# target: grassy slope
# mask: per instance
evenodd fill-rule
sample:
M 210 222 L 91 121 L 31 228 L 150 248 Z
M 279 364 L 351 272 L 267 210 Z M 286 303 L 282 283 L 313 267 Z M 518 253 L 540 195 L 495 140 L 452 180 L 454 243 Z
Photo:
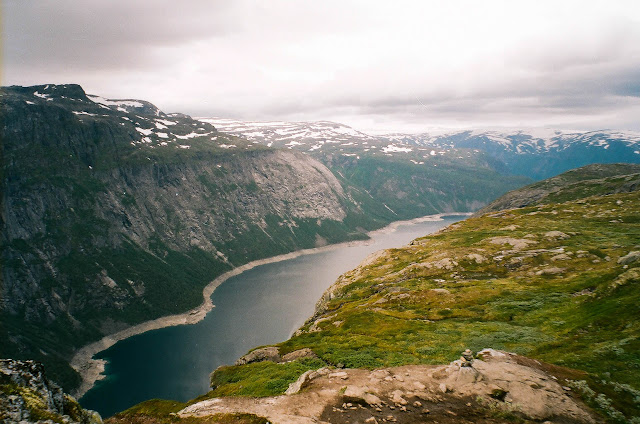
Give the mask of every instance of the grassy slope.
M 312 348 L 327 364 L 370 368 L 416 363 L 442 363 L 454 360 L 465 347 L 477 350 L 487 347 L 508 350 L 552 363 L 586 371 L 593 394 L 583 385 L 581 392 L 614 421 L 622 420 L 610 407 L 624 412 L 627 417 L 640 416 L 640 333 L 640 261 L 624 266 L 617 259 L 634 250 L 640 250 L 640 201 L 637 192 L 594 197 L 491 214 L 455 224 L 446 231 L 417 240 L 408 247 L 388 251 L 374 263 L 346 274 L 335 297 L 325 303 L 318 314 L 303 327 L 304 332 L 279 345 L 282 353 L 305 347 Z M 234 392 L 219 386 L 211 395 L 224 394 L 246 395 L 246 388 L 256 383 L 250 373 L 243 373 L 243 367 L 229 367 L 213 373 L 213 382 L 235 373 L 234 384 L 245 388 Z M 518 251 L 509 244 L 491 243 L 493 237 L 506 237 L 532 241 Z M 568 238 L 546 236 L 549 231 L 562 231 Z M 560 268 L 559 273 L 544 273 L 544 269 Z M 321 331 L 308 331 L 315 324 Z

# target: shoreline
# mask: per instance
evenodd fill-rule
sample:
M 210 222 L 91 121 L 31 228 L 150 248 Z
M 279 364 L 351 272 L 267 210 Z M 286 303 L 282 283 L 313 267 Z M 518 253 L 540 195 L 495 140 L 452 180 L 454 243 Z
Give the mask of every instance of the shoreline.
M 395 221 L 380 229 L 368 232 L 369 239 L 343 242 L 319 247 L 304 249 L 280 255 L 253 261 L 235 268 L 220 275 L 203 288 L 203 301 L 201 305 L 184 313 L 166 316 L 143 322 L 106 336 L 99 340 L 83 347 L 74 354 L 70 364 L 80 375 L 82 379 L 81 385 L 73 392 L 73 396 L 79 399 L 94 386 L 97 381 L 105 377 L 103 373 L 107 360 L 92 358 L 98 353 L 107 349 L 122 340 L 149 331 L 173 326 L 197 324 L 215 307 L 211 299 L 215 289 L 228 279 L 258 266 L 284 261 L 302 256 L 350 246 L 365 245 L 372 242 L 372 236 L 392 232 L 402 225 L 431 221 L 442 220 L 443 216 L 455 215 L 470 216 L 471 213 L 450 212 L 430 215 L 403 221 Z

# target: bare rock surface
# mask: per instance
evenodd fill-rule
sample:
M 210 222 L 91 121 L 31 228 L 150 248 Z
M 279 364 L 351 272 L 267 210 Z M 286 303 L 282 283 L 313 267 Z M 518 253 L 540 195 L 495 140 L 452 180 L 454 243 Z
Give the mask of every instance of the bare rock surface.
M 82 409 L 74 398 L 65 393 L 61 387 L 46 377 L 44 367 L 41 363 L 29 360 L 0 359 L 0 424 L 43 422 L 43 416 L 47 417 L 50 423 L 53 419 L 69 424 L 102 424 L 102 420 L 98 412 Z
M 413 365 L 375 370 L 349 369 L 332 372 L 326 368 L 304 373 L 298 381 L 291 385 L 287 395 L 261 398 L 216 398 L 202 401 L 189 406 L 177 414 L 182 417 L 203 417 L 220 413 L 250 413 L 265 417 L 275 424 L 293 424 L 351 422 L 391 422 L 414 423 L 429 421 L 444 423 L 496 423 L 509 421 L 497 419 L 489 410 L 499 410 L 528 419 L 553 423 L 597 423 L 595 416 L 571 391 L 566 391 L 553 374 L 555 367 L 527 358 L 505 352 L 488 349 L 481 351 L 470 367 L 463 366 L 459 360 L 443 366 Z

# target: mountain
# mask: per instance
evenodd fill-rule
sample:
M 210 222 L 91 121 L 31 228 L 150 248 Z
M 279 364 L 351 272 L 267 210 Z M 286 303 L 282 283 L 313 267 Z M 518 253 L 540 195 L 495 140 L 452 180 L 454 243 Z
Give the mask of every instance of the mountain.
M 247 122 L 205 117 L 202 121 L 214 124 L 222 131 L 244 137 L 255 142 L 285 148 L 296 149 L 311 153 L 351 156 L 368 152 L 380 156 L 404 157 L 406 161 L 431 163 L 437 158 L 449 155 L 468 160 L 473 157 L 482 157 L 495 169 L 504 173 L 526 176 L 536 180 L 547 178 L 568 170 L 593 163 L 615 163 L 619 162 L 640 163 L 640 133 L 629 131 L 602 130 L 594 131 L 567 131 L 547 129 L 489 129 L 449 131 L 442 130 L 415 134 L 398 133 L 372 136 L 355 130 L 345 125 L 329 122 Z
M 73 351 L 89 341 L 143 320 L 186 310 L 202 302 L 202 287 L 222 272 L 248 261 L 321 244 L 367 237 L 344 220 L 351 219 L 364 229 L 381 225 L 364 217 L 362 209 L 346 194 L 335 176 L 317 161 L 298 152 L 272 150 L 218 133 L 215 128 L 184 115 L 166 115 L 147 102 L 106 100 L 87 96 L 78 85 L 2 88 L 2 135 L 2 287 L 0 356 L 42 360 L 54 378 L 70 388 L 78 379 L 66 363 Z
M 424 147 L 437 146 L 443 149 L 450 148 L 479 150 L 504 163 L 510 174 L 524 175 L 537 180 L 544 179 L 574 168 L 594 163 L 616 163 L 621 162 L 640 163 L 640 133 L 628 131 L 602 130 L 588 132 L 532 129 L 533 130 L 484 130 L 462 131 L 431 135 L 427 133 L 410 136 L 393 137 L 406 143 Z
M 399 421 L 420 422 L 422 405 L 427 405 L 429 418 L 444 422 L 466 419 L 472 422 L 506 422 L 510 420 L 564 422 L 637 422 L 640 415 L 638 372 L 640 368 L 640 292 L 636 289 L 640 278 L 640 236 L 638 184 L 629 190 L 628 183 L 637 177 L 637 166 L 601 165 L 571 171 L 538 186 L 548 189 L 539 199 L 556 199 L 513 209 L 507 201 L 510 209 L 495 211 L 453 224 L 438 233 L 417 239 L 406 247 L 377 252 L 355 269 L 342 275 L 318 302 L 315 313 L 288 341 L 254 350 L 232 366 L 220 367 L 211 375 L 212 391 L 174 410 L 180 417 L 202 417 L 220 410 L 272 414 L 287 404 L 291 415 L 302 402 L 278 395 L 302 388 L 318 394 L 313 402 L 325 402 L 316 410 L 304 409 L 311 418 L 334 416 L 335 423 L 373 416 L 377 422 L 388 414 Z M 495 359 L 538 369 L 515 377 L 515 367 L 501 377 L 488 371 Z M 466 372 L 462 361 L 455 361 L 448 366 L 432 367 L 455 359 L 467 348 L 480 354 Z M 268 396 L 264 401 L 247 402 L 235 400 L 234 396 Z M 543 382 L 557 381 L 563 389 L 543 389 Z M 589 174 L 593 178 L 583 183 L 576 181 Z M 349 415 L 364 408 L 367 415 Z M 595 192 L 593 181 L 604 189 Z
M 0 357 L 43 361 L 51 377 L 70 390 L 79 383 L 79 375 L 67 365 L 74 352 L 86 344 L 145 320 L 189 310 L 202 302 L 202 288 L 225 271 L 256 259 L 336 242 L 367 238 L 366 232 L 398 220 L 442 212 L 474 210 L 507 191 L 530 181 L 522 178 L 505 178 L 481 160 L 463 162 L 443 154 L 433 166 L 381 157 L 314 157 L 295 150 L 270 148 L 259 143 L 219 131 L 215 126 L 178 113 L 166 114 L 149 102 L 131 99 L 115 100 L 86 94 L 80 86 L 71 84 L 0 88 L 1 231 Z

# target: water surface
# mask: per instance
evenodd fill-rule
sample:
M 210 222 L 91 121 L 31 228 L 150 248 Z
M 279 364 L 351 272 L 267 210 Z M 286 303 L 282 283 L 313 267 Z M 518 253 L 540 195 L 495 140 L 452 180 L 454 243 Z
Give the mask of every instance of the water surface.
M 463 218 L 462 216 L 447 216 L 440 220 L 400 224 L 393 230 L 373 233 L 371 242 L 365 244 L 345 245 L 279 262 L 259 266 L 230 278 L 215 290 L 212 296 L 214 307 L 198 324 L 171 327 L 150 331 L 121 341 L 95 356 L 108 361 L 105 371 L 106 377 L 98 382 L 80 401 L 84 407 L 98 411 L 105 418 L 147 399 L 158 398 L 186 401 L 208 391 L 210 372 L 221 365 L 233 364 L 236 359 L 254 347 L 284 341 L 312 315 L 316 303 L 327 288 L 343 273 L 355 267 L 369 254 L 382 249 L 403 246 L 415 238 L 428 234 Z

